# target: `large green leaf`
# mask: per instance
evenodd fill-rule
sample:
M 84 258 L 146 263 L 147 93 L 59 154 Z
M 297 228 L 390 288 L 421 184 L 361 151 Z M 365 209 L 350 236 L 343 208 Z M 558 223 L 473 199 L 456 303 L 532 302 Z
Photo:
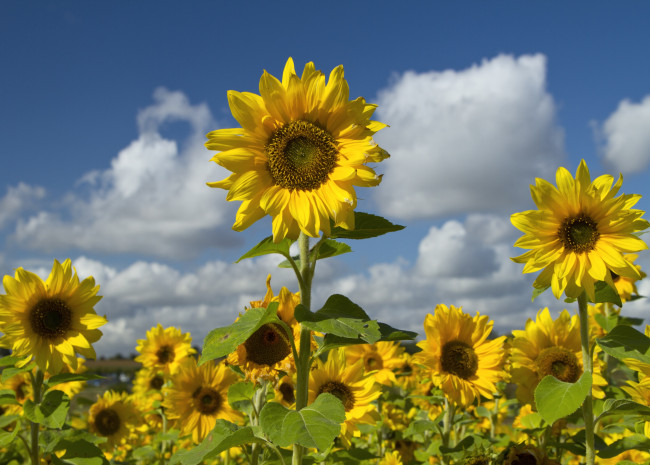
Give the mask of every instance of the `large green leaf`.
M 587 395 L 592 384 L 592 378 L 590 373 L 585 372 L 576 383 L 569 383 L 561 381 L 554 377 L 549 375 L 542 379 L 535 390 L 535 403 L 538 411 L 544 420 L 549 424 L 553 424 L 556 420 L 566 417 L 578 409 L 582 404 Z
M 8 379 L 18 374 L 32 371 L 36 366 L 36 362 L 32 362 L 22 367 L 15 367 L 11 366 L 3 369 L 2 371 L 1 380 L 4 384 Z
M 19 403 L 16 399 L 16 392 L 12 389 L 3 389 L 1 390 L 0 391 L 0 405 L 10 405 L 8 404 L 15 405 Z
M 365 344 L 368 342 L 359 337 L 353 338 L 342 337 L 332 334 L 326 334 L 319 346 L 319 351 L 324 352 L 339 347 L 361 344 Z M 417 337 L 417 333 L 410 331 L 396 329 L 387 324 L 380 322 L 378 322 L 380 334 L 381 336 L 378 341 L 391 341 L 412 340 Z
M 606 416 L 617 415 L 628 415 L 643 416 L 648 421 L 650 421 L 650 407 L 643 405 L 627 399 L 607 399 L 604 404 L 601 414 L 596 418 L 595 423 L 596 423 Z
M 286 238 L 277 243 L 273 243 L 273 236 L 268 236 L 250 250 L 239 258 L 236 262 L 237 263 L 244 259 L 275 253 L 281 254 L 286 257 L 290 257 L 290 246 L 294 241 L 290 239 Z
M 349 245 L 329 239 L 326 239 L 319 245 L 317 250 L 318 252 L 315 260 L 318 260 L 335 256 L 351 252 L 352 251 Z M 287 260 L 286 260 L 277 265 L 282 268 L 290 268 L 292 264 Z M 292 257 L 299 269 L 300 267 L 300 260 L 299 256 Z M 310 262 L 314 261 L 314 249 L 313 247 L 309 254 Z
M 233 408 L 246 414 L 250 414 L 253 406 L 253 399 L 255 392 L 255 384 L 251 382 L 238 382 L 230 386 L 228 392 L 228 402 Z
M 51 455 L 53 465 L 109 465 L 108 461 L 99 447 L 91 442 L 81 439 L 75 440 L 63 440 L 58 442 L 57 450 L 65 450 L 65 453 L 60 459 L 54 454 Z
M 265 324 L 280 321 L 277 316 L 277 312 L 278 302 L 271 302 L 266 309 L 262 308 L 253 308 L 246 311 L 239 319 L 229 326 L 215 329 L 210 332 L 205 338 L 199 364 L 228 355 L 234 351 L 238 345 L 243 343 L 258 329 Z
M 13 443 L 20 429 L 17 425 L 16 427 L 13 428 L 13 431 L 9 432 L 2 430 L 0 430 L 0 447 L 4 448 Z
M 339 227 L 335 227 L 331 229 L 330 238 L 361 239 L 376 237 L 387 233 L 402 230 L 404 226 L 394 224 L 380 216 L 356 211 L 354 212 L 355 220 L 355 229 L 349 230 Z
M 31 421 L 52 428 L 61 428 L 65 422 L 70 404 L 70 398 L 63 392 L 56 389 L 46 392 L 40 404 L 35 403 L 30 399 L 26 399 L 23 406 L 25 416 Z
M 619 325 L 602 338 L 596 339 L 597 344 L 601 347 L 604 352 L 620 360 L 627 358 L 631 358 L 650 364 L 650 338 L 631 327 L 626 325 Z
M 616 289 L 611 288 L 608 284 L 603 281 L 600 281 L 595 284 L 595 303 L 612 303 L 620 307 L 623 306 L 619 295 Z
M 17 362 L 21 360 L 23 358 L 13 355 L 8 355 L 1 358 L 0 359 L 0 368 L 8 367 L 10 366 L 14 366 Z
M 310 405 L 298 411 L 291 410 L 276 402 L 269 402 L 263 408 L 260 415 L 260 424 L 264 432 L 272 442 L 281 447 L 287 447 L 295 443 L 305 447 L 314 448 L 322 451 L 330 447 L 334 439 L 339 435 L 341 426 L 345 418 L 345 410 L 340 400 L 330 393 L 323 393 Z
M 597 452 L 598 457 L 605 459 L 614 457 L 628 450 L 635 449 L 643 451 L 650 450 L 650 438 L 640 434 L 634 434 L 636 435 L 629 436 L 616 441 L 605 448 L 602 449 Z

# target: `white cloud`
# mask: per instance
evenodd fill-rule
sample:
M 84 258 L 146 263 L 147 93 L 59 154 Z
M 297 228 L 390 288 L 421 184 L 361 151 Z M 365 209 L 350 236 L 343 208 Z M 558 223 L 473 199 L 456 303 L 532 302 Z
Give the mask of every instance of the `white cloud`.
M 18 223 L 13 239 L 26 248 L 48 252 L 70 248 L 97 253 L 137 253 L 177 259 L 195 256 L 208 247 L 227 246 L 238 240 L 230 230 L 234 217 L 234 205 L 224 201 L 225 193 L 208 188 L 205 182 L 225 178 L 229 173 L 209 161 L 211 154 L 204 148 L 205 133 L 214 126 L 209 110 L 205 104 L 192 105 L 183 93 L 160 88 L 154 92 L 154 104 L 138 113 L 139 137 L 118 153 L 107 170 L 88 173 L 83 176 L 76 190 L 67 196 L 62 210 L 43 211 Z M 164 138 L 160 133 L 160 126 L 171 121 L 190 122 L 190 135 L 180 148 L 176 141 Z
M 20 183 L 16 186 L 9 186 L 4 197 L 0 198 L 0 229 L 4 228 L 6 224 L 15 219 L 26 210 L 34 206 L 37 202 L 45 197 L 45 189 L 38 186 L 31 186 L 24 183 Z
M 605 162 L 618 171 L 625 173 L 639 172 L 645 170 L 650 164 L 650 113 L 650 96 L 646 96 L 640 103 L 633 103 L 626 99 L 621 101 L 615 112 L 611 114 L 602 127 L 602 135 L 605 139 L 603 151 Z
M 563 132 L 556 122 L 554 100 L 546 90 L 546 58 L 539 54 L 518 57 L 501 55 L 461 71 L 448 70 L 441 72 L 432 71 L 424 73 L 405 72 L 388 88 L 378 94 L 378 118 L 391 126 L 376 135 L 377 142 L 391 153 L 391 158 L 383 162 L 377 170 L 385 172 L 381 187 L 375 193 L 380 208 L 386 214 L 403 219 L 430 218 L 475 212 L 497 212 L 512 211 L 530 201 L 528 186 L 537 177 L 552 175 L 564 158 Z

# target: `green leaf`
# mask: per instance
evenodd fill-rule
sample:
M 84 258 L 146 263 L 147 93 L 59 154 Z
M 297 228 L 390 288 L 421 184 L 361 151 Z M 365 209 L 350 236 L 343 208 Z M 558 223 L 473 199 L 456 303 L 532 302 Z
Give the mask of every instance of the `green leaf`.
M 70 382 L 79 381 L 85 381 L 97 379 L 103 379 L 105 378 L 97 374 L 89 373 L 62 373 L 55 375 L 45 381 L 45 386 L 47 390 L 59 384 Z
M 22 367 L 12 367 L 4 368 L 2 371 L 1 381 L 4 383 L 12 377 L 18 374 L 28 372 L 32 370 L 36 366 L 36 362 L 32 362 Z
M 364 342 L 373 343 L 379 340 L 381 336 L 378 323 L 370 318 L 361 308 L 344 296 L 336 294 L 329 297 L 323 307 L 314 314 L 301 305 L 296 306 L 294 313 L 295 318 L 305 327 L 313 331 L 317 331 L 342 337 L 355 339 L 359 336 Z
M 30 399 L 26 399 L 23 406 L 25 416 L 31 421 L 45 426 L 51 428 L 61 428 L 65 422 L 70 404 L 70 398 L 63 392 L 56 389 L 46 392 L 40 404 L 36 404 Z
M 595 314 L 594 317 L 599 326 L 608 333 L 619 324 L 619 315 L 611 315 L 607 316 L 602 314 Z
M 243 343 L 258 329 L 265 324 L 280 321 L 277 316 L 277 312 L 278 302 L 271 302 L 266 309 L 262 308 L 253 308 L 246 311 L 239 319 L 229 326 L 215 329 L 210 332 L 204 340 L 202 352 L 199 362 L 200 365 L 210 360 L 216 359 L 227 355 L 233 352 L 239 345 Z
M 363 239 L 375 237 L 391 232 L 402 230 L 404 226 L 394 224 L 380 216 L 356 211 L 354 212 L 355 220 L 355 230 L 349 230 L 339 227 L 333 227 L 331 230 L 330 238 L 359 239 Z
M 230 386 L 228 392 L 228 402 L 232 408 L 247 414 L 251 414 L 253 403 L 253 399 L 255 391 L 255 384 L 251 382 L 245 382 L 238 382 Z
M 294 241 L 290 239 L 286 238 L 277 243 L 273 243 L 273 236 L 268 236 L 250 250 L 239 258 L 235 263 L 237 263 L 245 259 L 275 253 L 281 254 L 286 257 L 290 257 L 290 246 Z
M 12 444 L 18 433 L 20 429 L 17 425 L 11 432 L 7 432 L 3 430 L 0 430 L 0 447 L 4 448 L 11 444 Z
M 650 439 L 643 435 L 635 434 L 636 435 L 629 436 L 616 441 L 605 448 L 598 451 L 597 456 L 604 459 L 611 458 L 616 456 L 628 450 L 635 449 L 643 451 L 646 451 L 650 449 Z
M 604 352 L 620 360 L 627 358 L 632 358 L 640 361 L 644 363 L 650 364 L 650 338 L 631 327 L 626 325 L 619 325 L 602 338 L 596 339 L 596 343 L 601 347 Z
M 544 420 L 551 426 L 558 419 L 568 416 L 579 408 L 582 404 L 587 395 L 592 384 L 592 378 L 590 372 L 585 372 L 576 383 L 569 383 L 561 381 L 554 377 L 549 375 L 542 379 L 535 390 L 535 403 L 538 411 Z
M 0 405 L 17 405 L 18 403 L 16 399 L 16 394 L 14 390 L 12 389 L 3 389 L 1 390 L 0 391 Z
M 380 341 L 392 341 L 413 340 L 417 338 L 418 334 L 417 332 L 403 330 L 397 329 L 385 323 L 379 322 L 379 327 L 381 335 Z
M 442 453 L 446 454 L 470 449 L 475 443 L 477 439 L 473 435 L 469 435 L 464 437 L 462 441 L 461 441 L 453 447 L 448 447 L 441 445 L 439 449 Z
M 638 415 L 643 416 L 650 420 L 650 407 L 643 405 L 627 399 L 607 399 L 604 404 L 602 413 L 596 418 L 595 423 L 596 423 L 604 417 L 611 415 Z
M 314 448 L 322 451 L 328 448 L 340 433 L 341 425 L 345 419 L 345 410 L 340 400 L 332 394 L 324 393 L 319 395 L 312 404 L 298 411 L 288 409 L 279 403 L 269 402 L 263 408 L 260 415 L 260 424 L 264 432 L 272 442 L 281 447 L 287 447 L 295 443 L 305 447 Z
M 606 303 L 604 302 L 613 303 L 619 307 L 623 306 L 618 292 L 603 281 L 600 281 L 595 284 L 595 303 Z
M 180 450 L 173 455 L 170 460 L 170 465 L 174 465 L 180 463 L 184 465 L 196 465 L 207 459 L 213 458 L 225 450 L 235 447 L 250 443 L 266 443 L 263 439 L 255 436 L 251 427 L 246 427 L 240 428 L 236 425 L 225 420 L 216 420 L 214 428 L 199 445 L 189 450 Z
M 340 337 L 332 334 L 326 334 L 319 346 L 319 352 L 324 352 L 339 347 L 362 344 L 366 344 L 368 342 L 359 337 L 353 338 Z M 391 341 L 412 340 L 417 337 L 417 333 L 393 328 L 387 324 L 379 322 L 379 329 L 381 336 L 378 341 Z
M 13 355 L 10 355 L 0 358 L 0 368 L 2 368 L 10 366 L 14 366 L 17 362 L 21 360 L 23 358 Z
M 0 415 L 0 429 L 3 429 L 8 425 L 12 423 L 22 417 L 19 415 Z
M 439 427 L 438 424 L 430 420 L 416 420 L 411 422 L 408 426 L 403 432 L 403 437 L 406 438 L 416 435 L 423 435 L 428 432 L 430 433 L 432 432 L 439 431 Z
M 352 251 L 349 245 L 329 239 L 325 239 L 318 247 L 318 255 L 315 260 L 318 260 L 352 252 Z M 281 268 L 290 268 L 291 264 L 287 259 L 277 266 Z M 292 257 L 299 269 L 300 267 L 300 261 L 299 256 Z M 309 255 L 311 263 L 314 261 L 314 250 L 312 249 Z
M 532 291 L 531 301 L 535 301 L 536 298 L 550 288 L 550 286 L 551 285 L 540 288 L 534 288 L 533 293 Z
M 536 429 L 542 427 L 542 419 L 541 415 L 537 412 L 533 412 L 520 418 L 521 424 L 527 429 Z
M 91 442 L 81 439 L 77 440 L 63 440 L 58 442 L 57 450 L 66 450 L 65 454 L 60 459 L 54 454 L 51 455 L 53 464 L 58 465 L 67 465 L 71 464 L 78 465 L 109 465 L 108 461 L 99 447 Z

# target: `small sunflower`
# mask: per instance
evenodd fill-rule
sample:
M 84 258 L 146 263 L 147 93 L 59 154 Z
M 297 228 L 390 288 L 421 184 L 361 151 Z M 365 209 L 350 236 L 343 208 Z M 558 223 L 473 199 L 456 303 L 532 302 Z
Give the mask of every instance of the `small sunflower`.
M 547 465 L 549 460 L 543 450 L 531 444 L 525 444 L 514 444 L 507 447 L 499 456 L 496 460 L 496 463 L 503 465 L 518 465 L 522 464 L 531 465 Z
M 551 318 L 549 310 L 545 308 L 538 312 L 536 321 L 528 319 L 525 330 L 513 330 L 513 338 L 510 343 L 510 360 L 509 371 L 511 375 L 512 382 L 517 384 L 516 396 L 523 403 L 534 405 L 534 391 L 538 384 L 545 376 L 550 375 L 564 382 L 575 383 L 583 373 L 582 354 L 579 320 L 577 315 L 571 316 L 567 310 L 563 310 L 555 321 Z M 600 374 L 600 365 L 594 353 L 595 359 L 593 366 L 593 397 L 601 398 L 605 395 L 600 388 L 608 383 Z
M 504 340 L 503 336 L 488 340 L 493 324 L 486 315 L 471 316 L 462 312 L 462 308 L 441 304 L 436 307 L 434 315 L 427 314 L 424 323 L 426 339 L 416 345 L 423 350 L 414 355 L 414 361 L 426 367 L 430 372 L 432 381 L 441 388 L 449 400 L 463 408 L 467 407 L 482 396 L 491 399 L 496 391 L 496 383 L 504 377 L 502 367 L 505 357 Z
M 10 377 L 4 382 L 0 383 L 0 389 L 13 390 L 17 404 L 7 404 L 1 405 L 2 409 L 2 415 L 11 415 L 15 414 L 22 415 L 23 411 L 22 406 L 27 399 L 33 400 L 32 385 L 29 373 L 22 372 Z
M 374 344 L 360 344 L 346 347 L 345 351 L 348 364 L 352 364 L 359 360 L 363 360 L 366 373 L 373 373 L 376 381 L 381 384 L 389 386 L 398 382 L 394 373 L 398 371 L 404 366 L 404 358 L 405 352 L 403 347 L 397 342 L 380 341 Z
M 387 452 L 379 461 L 379 465 L 403 465 L 400 455 L 398 451 L 390 451 L 392 452 Z
M 638 296 L 638 291 L 636 285 L 637 281 L 646 277 L 647 276 L 645 272 L 641 270 L 641 266 L 634 264 L 635 260 L 638 258 L 638 254 L 625 254 L 624 257 L 628 262 L 632 263 L 639 273 L 639 278 L 634 278 L 623 276 L 613 273 L 612 274 L 612 278 L 616 289 L 623 303 L 630 300 L 632 296 Z
M 647 245 L 635 234 L 650 226 L 646 220 L 641 218 L 644 212 L 632 208 L 642 196 L 623 194 L 615 198 L 622 184 L 622 177 L 612 186 L 614 179 L 611 175 L 602 175 L 592 182 L 586 163 L 582 160 L 577 170 L 575 180 L 566 168 L 560 167 L 556 174 L 557 188 L 543 179 L 536 178 L 536 185 L 531 187 L 531 194 L 538 209 L 512 214 L 511 221 L 514 226 L 524 232 L 523 236 L 515 242 L 514 246 L 531 250 L 511 259 L 518 263 L 525 263 L 523 273 L 542 271 L 533 284 L 538 289 L 552 288 L 553 293 L 558 300 L 563 293 L 575 299 L 585 290 L 591 301 L 595 300 L 595 282 L 604 281 L 614 289 L 613 274 L 635 280 L 641 279 L 640 271 L 629 261 L 625 259 L 623 253 L 647 249 Z
M 340 399 L 345 409 L 346 418 L 341 428 L 341 433 L 340 437 L 344 446 L 349 448 L 351 437 L 360 435 L 357 424 L 374 424 L 380 419 L 375 405 L 371 403 L 380 396 L 381 392 L 379 385 L 375 383 L 373 376 L 365 374 L 362 360 L 350 365 L 346 363 L 345 352 L 341 349 L 334 349 L 329 352 L 325 364 L 318 359 L 309 376 L 309 404 L 313 403 L 320 394 L 329 393 Z
M 175 421 L 176 427 L 180 429 L 183 434 L 191 434 L 194 443 L 200 443 L 214 427 L 217 419 L 222 419 L 233 422 L 238 422 L 242 420 L 242 415 L 228 404 L 228 388 L 240 379 L 237 375 L 224 364 L 211 361 L 198 367 L 193 358 L 189 358 L 187 362 L 182 365 L 180 370 L 173 376 L 171 387 L 165 388 L 167 395 L 163 403 L 169 419 Z
M 162 401 L 162 390 L 166 380 L 163 372 L 159 370 L 148 368 L 142 368 L 136 372 L 133 382 L 133 395 L 140 398 L 153 398 L 156 400 Z
M 96 355 L 91 343 L 97 342 L 102 334 L 98 328 L 106 323 L 106 318 L 96 314 L 93 307 L 102 298 L 96 295 L 99 289 L 91 276 L 81 282 L 69 259 L 61 263 L 55 260 L 50 274 L 45 283 L 39 276 L 22 268 L 15 269 L 15 277 L 5 276 L 2 282 L 7 295 L 0 295 L 0 332 L 5 333 L 0 340 L 0 345 L 11 348 L 15 356 L 24 357 L 17 366 L 25 366 L 33 357 L 41 370 L 50 374 L 57 374 L 63 370 L 64 365 L 69 365 L 74 371 L 78 366 L 77 354 L 94 359 Z
M 89 408 L 88 429 L 94 434 L 107 438 L 107 442 L 101 444 L 102 448 L 109 452 L 113 452 L 115 448 L 123 446 L 132 430 L 139 424 L 140 413 L 133 402 L 126 393 L 120 393 L 111 391 L 107 391 Z
M 175 374 L 176 372 L 186 359 L 197 352 L 191 347 L 192 339 L 190 333 L 181 333 L 181 329 L 174 327 L 164 328 L 159 324 L 146 332 L 146 339 L 139 339 L 136 350 L 141 354 L 135 358 L 135 361 L 142 363 L 143 367 L 151 369 L 163 371 L 167 376 Z
M 279 403 L 287 407 L 292 407 L 295 403 L 295 382 L 290 376 L 286 375 L 279 379 L 274 388 L 275 396 L 274 400 Z
M 278 242 L 286 237 L 296 239 L 300 231 L 312 237 L 318 237 L 321 231 L 330 235 L 330 219 L 338 226 L 354 230 L 354 211 L 357 201 L 354 186 L 377 186 L 382 179 L 366 163 L 379 162 L 390 156 L 373 142 L 372 136 L 387 125 L 370 119 L 376 107 L 360 97 L 351 101 L 342 65 L 331 71 L 327 84 L 325 75 L 311 62 L 306 64 L 301 77 L 296 74 L 293 60 L 288 58 L 281 81 L 265 71 L 260 80 L 260 95 L 246 92 L 228 91 L 228 101 L 233 115 L 242 127 L 216 130 L 207 134 L 206 148 L 220 151 L 211 160 L 233 172 L 227 179 L 207 185 L 229 190 L 226 199 L 242 201 L 232 228 L 240 232 L 265 215 L 271 215 L 274 241 Z

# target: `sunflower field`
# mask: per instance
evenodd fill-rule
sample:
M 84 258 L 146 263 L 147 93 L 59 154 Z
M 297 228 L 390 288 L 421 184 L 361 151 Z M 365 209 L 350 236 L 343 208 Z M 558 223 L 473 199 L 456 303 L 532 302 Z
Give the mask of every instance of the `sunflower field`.
M 269 214 L 273 231 L 239 260 L 271 254 L 284 256 L 281 266 L 295 271 L 296 287 L 273 289 L 271 275 L 260 286 L 260 300 L 233 312 L 231 325 L 212 329 L 197 352 L 190 333 L 158 324 L 134 343 L 140 367 L 124 389 L 106 389 L 86 404 L 75 399 L 100 377 L 87 371 L 86 360 L 96 358 L 94 347 L 107 320 L 93 309 L 101 297 L 94 277 L 79 277 L 70 260 L 55 261 L 47 280 L 20 267 L 3 279 L 4 294 L 0 296 L 0 345 L 11 353 L 0 360 L 0 464 L 184 464 L 299 464 L 458 465 L 650 464 L 650 326 L 636 330 L 643 321 L 625 316 L 624 303 L 640 298 L 635 284 L 646 275 L 634 261 L 647 246 L 641 235 L 650 225 L 634 207 L 641 196 L 621 193 L 622 179 L 605 174 L 592 180 L 584 160 L 574 174 L 558 167 L 554 184 L 538 177 L 530 191 L 537 209 L 511 214 L 512 225 L 523 233 L 514 245 L 526 251 L 512 260 L 523 265 L 523 273 L 537 273 L 532 299 L 549 289 L 565 308 L 555 319 L 547 307 L 511 334 L 494 336 L 491 317 L 448 303 L 434 303 L 419 335 L 377 321 L 344 295 L 332 294 L 320 308 L 312 308 L 311 291 L 318 261 L 352 251 L 347 242 L 381 236 L 404 228 L 384 218 L 358 211 L 355 187 L 379 186 L 381 178 L 371 166 L 390 156 L 372 138 L 388 125 L 371 119 L 376 106 L 361 97 L 351 101 L 342 65 L 326 76 L 309 62 L 299 77 L 289 57 L 280 80 L 264 71 L 257 93 L 229 91 L 227 95 L 232 114 L 241 127 L 209 132 L 205 146 L 214 153 L 212 160 L 233 173 L 227 178 L 207 185 L 227 190 L 226 200 L 241 202 L 232 228 L 239 232 Z

